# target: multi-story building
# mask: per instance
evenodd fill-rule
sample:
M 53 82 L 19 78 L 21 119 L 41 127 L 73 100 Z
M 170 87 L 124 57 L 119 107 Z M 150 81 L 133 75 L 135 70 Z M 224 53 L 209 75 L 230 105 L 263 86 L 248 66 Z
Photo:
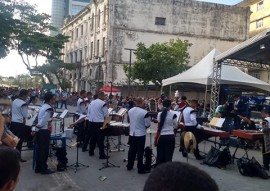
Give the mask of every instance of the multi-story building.
M 270 0 L 245 0 L 241 2 L 236 6 L 247 8 L 250 8 L 251 13 L 250 18 L 250 27 L 249 36 L 253 36 L 261 32 L 267 28 L 270 28 Z M 249 74 L 268 83 L 270 83 L 270 72 L 259 70 L 261 69 L 256 70 L 252 69 L 254 70 L 249 70 Z
M 179 0 L 96 0 L 84 9 L 75 17 L 67 21 L 62 29 L 62 33 L 71 37 L 70 42 L 66 43 L 64 50 L 64 62 L 77 62 L 77 70 L 69 74 L 69 78 L 73 84 L 73 90 L 77 91 L 81 89 L 93 90 L 99 87 L 103 84 L 112 83 L 116 86 L 122 86 L 127 84 L 127 77 L 123 70 L 123 65 L 129 63 L 130 59 L 130 53 L 128 49 L 135 49 L 138 42 L 143 42 L 148 46 L 153 43 L 164 42 L 174 39 L 188 40 L 193 46 L 189 49 L 190 57 L 190 65 L 196 64 L 204 56 L 214 48 L 224 51 L 247 39 L 249 27 L 249 9 L 204 2 Z M 132 55 L 131 61 L 134 62 L 136 56 Z
M 62 28 L 64 23 L 64 19 L 67 17 L 71 17 L 76 15 L 90 3 L 90 0 L 52 0 L 52 7 L 51 12 L 52 26 L 53 26 L 59 31 L 51 31 L 51 35 L 55 35 L 59 33 L 61 28 Z

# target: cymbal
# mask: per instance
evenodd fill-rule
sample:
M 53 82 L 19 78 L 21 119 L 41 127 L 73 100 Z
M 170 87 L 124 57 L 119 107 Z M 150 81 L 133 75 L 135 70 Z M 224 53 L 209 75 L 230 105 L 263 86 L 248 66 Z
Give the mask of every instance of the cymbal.
M 196 149 L 196 139 L 193 133 L 191 132 L 186 132 L 184 136 L 184 145 L 186 152 L 191 153 L 189 152 L 194 152 Z

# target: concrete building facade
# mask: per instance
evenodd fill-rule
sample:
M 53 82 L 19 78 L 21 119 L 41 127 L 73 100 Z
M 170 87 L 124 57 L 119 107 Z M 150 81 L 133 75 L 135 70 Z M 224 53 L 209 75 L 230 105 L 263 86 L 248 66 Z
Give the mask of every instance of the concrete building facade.
M 127 77 L 123 70 L 123 65 L 129 63 L 130 53 L 126 48 L 136 49 L 136 45 L 140 42 L 142 42 L 149 46 L 153 43 L 162 42 L 166 42 L 172 39 L 176 39 L 187 40 L 193 44 L 189 51 L 190 55 L 190 65 L 196 64 L 199 60 L 214 48 L 224 51 L 245 40 L 248 38 L 249 24 L 249 9 L 211 3 L 193 1 L 189 0 L 97 0 L 82 11 L 74 18 L 66 22 L 62 30 L 65 35 L 71 36 L 70 42 L 65 45 L 64 52 L 64 62 L 78 62 L 77 70 L 68 75 L 72 82 L 75 92 L 81 89 L 94 90 L 105 84 L 111 83 L 115 86 L 123 86 L 127 84 Z M 132 62 L 135 62 L 135 57 L 132 53 Z
M 245 0 L 240 3 L 236 6 L 247 8 L 250 8 L 251 15 L 250 16 L 250 27 L 249 36 L 253 36 L 261 32 L 267 28 L 270 28 L 270 0 Z M 270 83 L 270 72 L 267 71 L 263 71 L 259 69 L 257 70 L 249 70 L 249 74 L 255 77 L 268 83 Z
M 57 30 L 58 31 L 51 31 L 51 35 L 57 35 L 60 31 L 60 30 L 63 26 L 65 18 L 74 16 L 80 12 L 83 9 L 90 3 L 90 0 L 52 0 L 51 16 L 52 24 Z

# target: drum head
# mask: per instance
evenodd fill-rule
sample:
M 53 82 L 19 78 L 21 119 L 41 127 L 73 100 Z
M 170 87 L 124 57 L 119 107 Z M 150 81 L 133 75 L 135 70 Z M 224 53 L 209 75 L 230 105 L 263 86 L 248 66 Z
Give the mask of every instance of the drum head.
M 193 133 L 191 132 L 186 132 L 184 135 L 184 147 L 186 151 L 186 152 L 191 153 L 189 152 L 194 152 L 196 149 L 196 139 Z

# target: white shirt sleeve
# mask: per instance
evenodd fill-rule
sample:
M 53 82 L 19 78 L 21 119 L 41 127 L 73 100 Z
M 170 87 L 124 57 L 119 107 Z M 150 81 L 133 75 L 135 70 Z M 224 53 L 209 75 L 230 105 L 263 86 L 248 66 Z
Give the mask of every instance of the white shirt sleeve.
M 145 116 L 144 121 L 145 119 L 145 127 L 148 128 L 151 126 L 151 120 L 149 114 L 148 116 L 148 112 Z

